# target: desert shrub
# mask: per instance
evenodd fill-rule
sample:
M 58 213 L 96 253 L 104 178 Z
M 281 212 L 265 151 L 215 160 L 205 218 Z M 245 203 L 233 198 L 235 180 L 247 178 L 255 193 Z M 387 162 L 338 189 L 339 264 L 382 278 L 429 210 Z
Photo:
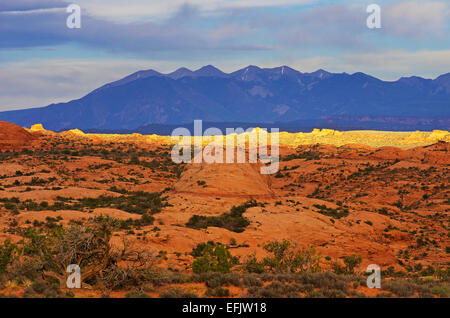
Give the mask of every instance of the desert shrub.
M 207 245 L 210 245 L 214 247 L 217 244 L 213 241 L 209 241 L 205 243 L 200 243 L 195 247 L 193 249 L 191 253 L 190 254 L 195 258 L 202 256 L 204 250 Z
M 246 227 L 250 224 L 249 220 L 242 215 L 248 208 L 253 207 L 258 205 L 257 201 L 251 200 L 239 206 L 233 206 L 229 213 L 225 213 L 219 216 L 202 216 L 196 215 L 192 216 L 186 224 L 186 226 L 192 228 L 196 229 L 200 229 L 210 227 L 218 227 L 225 228 L 231 231 L 239 233 L 244 231 Z
M 74 298 L 75 296 L 75 294 L 71 291 L 70 290 L 65 292 L 65 297 L 70 298 Z M 103 296 L 105 294 L 102 294 L 102 298 Z
M 137 280 L 138 276 L 137 270 L 132 268 L 123 268 L 115 265 L 107 268 L 102 274 L 101 281 L 104 286 L 109 289 L 114 290 L 125 289 L 129 287 L 138 286 L 140 282 Z
M 387 269 L 382 271 L 382 275 L 386 277 L 393 276 L 395 273 L 395 268 L 393 266 L 389 266 Z
M 12 197 L 14 198 L 0 198 L 0 202 L 3 202 L 4 204 L 4 208 L 10 211 L 14 214 L 18 214 L 18 205 L 20 202 L 20 200 L 16 197 Z
M 127 293 L 126 293 L 125 297 L 128 298 L 149 298 L 151 297 L 147 294 L 139 290 L 134 290 Z
M 37 186 L 38 185 L 43 185 L 48 183 L 52 181 L 54 181 L 54 179 L 52 180 L 48 180 L 42 179 L 38 177 L 33 177 L 31 181 L 32 182 L 27 183 L 27 185 Z
M 13 258 L 14 254 L 18 247 L 9 240 L 5 240 L 1 246 L 0 244 L 0 273 L 4 273 L 7 271 L 7 267 L 11 262 Z
M 43 267 L 42 262 L 33 258 L 27 257 L 20 257 L 22 258 L 17 258 L 12 262 L 8 268 L 8 277 L 13 278 L 18 282 L 22 282 L 26 280 L 34 281 L 39 277 Z
M 265 268 L 263 263 L 257 260 L 255 255 L 250 255 L 247 260 L 244 264 L 244 270 L 249 273 L 255 273 L 260 274 L 265 272 Z
M 243 276 L 243 282 L 245 286 L 250 287 L 261 287 L 263 286 L 263 282 L 259 279 L 257 275 L 247 275 Z
M 106 207 L 114 208 L 125 211 L 130 213 L 143 214 L 148 212 L 155 213 L 160 212 L 162 205 L 162 199 L 159 193 L 149 193 L 140 191 L 138 192 L 131 192 L 126 195 L 119 197 L 113 197 L 101 196 L 97 198 L 85 198 L 81 199 L 79 204 L 83 207 L 87 207 L 91 209 Z
M 154 223 L 155 218 L 147 213 L 142 214 L 141 218 L 136 220 L 131 219 L 131 218 L 124 220 L 119 219 L 101 215 L 95 218 L 93 222 L 100 223 L 105 223 L 113 229 L 116 230 L 129 230 L 133 228 L 150 225 Z
M 170 284 L 181 284 L 185 283 L 190 282 L 192 278 L 188 276 L 177 273 L 165 272 L 154 269 L 152 265 L 150 268 L 146 268 L 139 273 L 142 283 L 145 284 L 155 286 L 162 286 Z
M 436 271 L 435 270 L 433 267 L 434 266 L 428 265 L 425 269 L 421 270 L 420 275 L 423 276 L 430 276 L 434 275 Z
M 337 209 L 330 208 L 325 205 L 314 204 L 313 206 L 318 209 L 318 213 L 337 219 L 348 216 L 349 212 L 348 209 L 342 207 L 338 207 Z
M 13 294 L 4 294 L 0 293 L 0 298 L 19 298 L 17 295 Z
M 192 282 L 204 282 L 207 287 L 214 288 L 220 286 L 231 286 L 229 285 L 237 286 L 241 286 L 241 278 L 239 274 L 235 273 L 231 273 L 210 272 L 206 272 L 198 274 L 192 276 Z
M 443 268 L 436 268 L 435 273 L 436 277 L 441 280 L 447 280 L 450 275 L 450 267 L 445 268 L 447 269 Z
M 109 188 L 109 191 L 118 193 L 123 194 L 127 194 L 128 192 L 128 190 L 124 189 L 120 189 L 115 186 L 113 186 Z
M 341 266 L 337 261 L 333 263 L 333 269 L 334 273 L 339 274 L 353 274 L 354 272 L 355 267 L 359 265 L 362 261 L 362 259 L 360 255 L 356 255 L 355 254 L 348 256 L 344 257 L 344 266 Z
M 320 258 L 313 247 L 303 248 L 299 251 L 296 251 L 295 246 L 287 240 L 282 241 L 273 241 L 264 245 L 264 249 L 273 255 L 265 258 L 264 257 L 263 264 L 268 267 L 273 271 L 280 272 L 303 272 L 307 271 L 312 272 L 316 272 L 320 270 L 319 264 Z
M 336 260 L 332 265 L 332 269 L 334 273 L 339 275 L 348 273 L 345 266 L 341 266 Z
M 226 247 L 219 243 L 214 245 L 206 244 L 202 251 L 200 256 L 195 259 L 192 265 L 193 272 L 195 273 L 216 272 L 227 273 L 231 272 L 231 268 L 236 262 Z
M 79 226 L 72 226 L 67 229 L 60 227 L 48 230 L 48 232 L 44 234 L 37 233 L 35 229 L 30 229 L 24 234 L 25 240 L 23 251 L 24 255 L 31 257 L 42 263 L 42 274 L 50 280 L 56 280 L 64 287 L 67 275 L 66 269 L 69 264 L 78 264 L 83 270 L 82 281 L 87 282 L 92 279 L 112 263 L 113 258 L 110 252 L 109 242 L 111 234 L 110 229 L 104 226 L 92 228 L 87 228 Z
M 56 283 L 56 286 L 65 287 L 67 278 L 70 273 L 65 272 L 69 264 L 78 264 L 82 270 L 81 280 L 83 285 L 99 285 L 111 289 L 124 289 L 139 286 L 147 282 L 153 283 L 153 266 L 156 261 L 151 252 L 131 250 L 125 239 L 122 250 L 111 250 L 110 241 L 112 228 L 105 222 L 101 222 L 89 227 L 73 225 L 67 228 L 58 227 L 38 230 L 34 228 L 28 228 L 23 235 L 24 239 L 21 243 L 20 248 L 21 252 L 20 259 L 14 260 L 9 267 L 9 271 L 16 281 L 35 280 L 42 276 L 45 283 Z M 34 287 L 27 290 L 28 294 L 41 292 Z M 128 267 L 118 267 L 118 262 L 125 262 Z M 54 297 L 54 293 L 49 291 L 47 297 Z
M 290 161 L 296 159 L 315 160 L 320 160 L 322 153 L 318 151 L 304 151 L 302 152 L 298 150 L 297 153 L 284 156 L 281 159 L 281 161 Z
M 324 272 L 322 273 L 300 273 L 295 275 L 294 278 L 295 280 L 303 285 L 311 286 L 318 289 L 323 290 L 339 290 L 347 294 L 349 288 L 348 284 L 355 278 L 351 276 L 338 275 L 331 272 Z
M 160 297 L 163 298 L 196 298 L 198 297 L 195 293 L 186 291 L 183 289 L 179 287 L 174 287 L 176 288 L 172 288 L 164 292 L 160 293 Z
M 299 284 L 283 284 L 279 282 L 273 282 L 267 286 L 261 287 L 250 287 L 248 290 L 248 297 L 263 298 L 281 298 L 285 297 L 292 298 L 300 297 L 299 292 L 301 292 L 302 288 Z
M 346 296 L 346 294 L 340 290 L 332 289 L 326 289 L 322 291 L 324 297 L 327 298 L 345 298 Z
M 206 281 L 206 286 L 210 288 L 215 288 L 220 287 L 222 286 L 222 282 L 220 278 L 218 277 L 212 277 Z
M 431 293 L 440 297 L 450 297 L 450 290 L 448 284 L 447 286 L 443 285 L 439 285 L 441 286 L 435 286 L 431 289 Z
M 230 292 L 229 289 L 218 286 L 220 287 L 212 288 L 208 288 L 205 294 L 206 296 L 215 297 L 226 297 L 230 296 Z
M 390 281 L 385 281 L 382 285 L 382 289 L 387 290 L 398 296 L 403 297 L 409 297 L 413 295 L 414 295 L 415 289 L 415 285 L 407 281 L 403 281 L 389 280 Z
M 137 192 L 126 192 L 126 194 L 119 197 L 105 196 L 103 195 L 96 198 L 84 198 L 76 200 L 70 198 L 58 197 L 56 202 L 51 205 L 42 205 L 30 200 L 25 201 L 21 203 L 20 208 L 26 210 L 32 211 L 53 210 L 79 210 L 88 209 L 92 210 L 98 208 L 112 208 L 135 214 L 154 214 L 161 211 L 162 207 L 166 205 L 165 198 L 162 198 L 160 193 L 150 193 L 139 191 Z
M 351 255 L 344 258 L 344 263 L 346 266 L 347 273 L 351 274 L 354 273 L 354 268 L 359 265 L 362 261 L 362 257 L 359 255 L 354 255 Z
M 63 297 L 63 295 L 58 284 L 53 283 L 44 281 L 42 280 L 37 280 L 24 290 L 23 297 L 28 298 L 35 298 L 39 297 L 52 298 L 57 298 Z

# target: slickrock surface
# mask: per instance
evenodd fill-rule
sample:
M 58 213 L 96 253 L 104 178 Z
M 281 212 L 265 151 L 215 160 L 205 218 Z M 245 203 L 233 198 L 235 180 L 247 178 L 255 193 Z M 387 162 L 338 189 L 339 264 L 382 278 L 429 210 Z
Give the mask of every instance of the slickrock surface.
M 0 121 L 0 150 L 16 150 L 31 146 L 37 137 L 28 132 L 23 128 L 14 124 L 6 122 Z

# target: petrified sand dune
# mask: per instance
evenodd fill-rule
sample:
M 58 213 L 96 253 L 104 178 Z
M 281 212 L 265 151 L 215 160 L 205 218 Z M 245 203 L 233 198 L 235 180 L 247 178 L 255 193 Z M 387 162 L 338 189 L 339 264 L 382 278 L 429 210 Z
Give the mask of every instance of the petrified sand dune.
M 23 128 L 17 125 L 8 122 L 0 121 L 0 150 L 18 150 L 25 147 L 31 146 L 32 144 L 37 138 Z
M 441 141 L 437 143 L 429 146 L 423 147 L 418 147 L 407 149 L 401 149 L 393 147 L 382 147 L 375 150 L 372 157 L 377 159 L 392 160 L 400 160 L 420 162 L 433 164 L 434 163 L 448 163 L 449 160 L 448 153 L 450 150 L 450 143 Z
M 274 197 L 274 194 L 270 187 L 270 177 L 260 174 L 260 166 L 256 164 L 211 164 L 204 163 L 200 164 L 189 164 L 180 179 L 175 185 L 175 191 L 180 192 L 222 196 L 265 197 Z
M 46 131 L 42 124 L 35 124 L 30 127 L 29 131 L 34 132 L 46 132 L 47 130 Z

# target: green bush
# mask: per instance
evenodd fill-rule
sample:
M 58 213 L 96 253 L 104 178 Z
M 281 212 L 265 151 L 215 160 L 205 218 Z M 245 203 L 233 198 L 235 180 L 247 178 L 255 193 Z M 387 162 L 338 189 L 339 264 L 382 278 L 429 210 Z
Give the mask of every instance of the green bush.
M 449 297 L 450 295 L 450 289 L 446 286 L 442 285 L 444 286 L 434 286 L 431 291 L 432 293 L 432 294 L 436 295 L 440 297 Z
M 220 287 L 212 288 L 208 288 L 206 292 L 206 296 L 215 297 L 226 297 L 230 296 L 230 292 L 229 289 L 225 288 L 218 286 Z
M 351 255 L 344 258 L 344 263 L 346 266 L 347 273 L 352 274 L 354 273 L 354 268 L 359 265 L 362 261 L 362 257 L 359 255 L 354 255 Z
M 190 218 L 186 225 L 188 227 L 196 229 L 201 229 L 209 227 L 216 227 L 225 228 L 231 231 L 239 233 L 244 231 L 246 227 L 250 224 L 249 220 L 242 215 L 248 208 L 253 207 L 258 205 L 257 201 L 252 200 L 245 203 L 239 206 L 233 206 L 229 213 L 225 213 L 219 216 L 203 216 L 195 215 Z
M 313 206 L 319 210 L 317 212 L 324 215 L 329 216 L 336 219 L 341 219 L 339 218 L 345 217 L 349 215 L 349 213 L 348 209 L 342 207 L 338 207 L 337 209 L 330 208 L 325 205 L 314 204 Z
M 260 274 L 265 272 L 265 268 L 263 263 L 259 262 L 258 261 L 255 256 L 256 255 L 250 255 L 247 261 L 245 262 L 244 267 L 245 271 L 249 273 L 253 273 Z
M 303 248 L 299 251 L 296 251 L 294 246 L 287 239 L 282 241 L 274 241 L 264 245 L 264 249 L 273 255 L 265 258 L 264 257 L 263 264 L 268 267 L 273 271 L 280 272 L 289 272 L 293 273 L 298 271 L 303 272 L 316 272 L 320 270 L 319 264 L 320 260 L 320 256 L 318 255 L 313 247 Z
M 248 297 L 265 298 L 283 298 L 281 297 L 295 298 L 300 297 L 298 293 L 302 290 L 302 286 L 294 283 L 290 284 L 283 284 L 279 282 L 273 282 L 267 286 L 261 287 L 250 287 L 248 290 Z
M 39 204 L 31 200 L 26 200 L 20 204 L 19 208 L 23 210 L 35 211 L 50 210 L 81 210 L 87 209 L 92 210 L 98 208 L 112 208 L 135 214 L 154 214 L 161 211 L 162 207 L 166 206 L 167 202 L 164 202 L 166 198 L 162 198 L 160 193 L 150 193 L 140 191 L 136 192 L 127 192 L 126 194 L 119 197 L 105 196 L 103 195 L 96 198 L 84 198 L 77 200 L 71 198 L 57 197 L 57 201 L 50 205 L 46 202 Z M 3 201 L 7 205 L 9 209 L 13 209 L 15 206 L 12 201 Z
M 203 249 L 200 256 L 195 259 L 192 265 L 193 272 L 195 273 L 216 272 L 227 273 L 231 272 L 231 267 L 235 264 L 235 260 L 231 254 L 225 246 L 219 243 L 214 245 L 206 244 Z
M 5 240 L 3 244 L 4 245 L 0 245 L 0 273 L 4 273 L 7 272 L 7 267 L 10 262 L 11 262 L 17 247 L 16 245 L 11 243 L 10 240 Z
M 333 264 L 333 269 L 334 273 L 339 274 L 353 274 L 354 272 L 355 267 L 359 265 L 362 261 L 362 259 L 360 255 L 352 255 L 344 257 L 344 262 L 345 266 L 341 266 L 337 261 Z
M 188 292 L 181 288 L 177 287 L 173 288 L 172 288 L 167 291 L 160 293 L 160 297 L 163 298 L 195 298 L 199 297 L 194 293 L 192 292 Z
M 210 245 L 214 247 L 217 244 L 213 241 L 209 241 L 206 243 L 200 243 L 194 248 L 190 254 L 195 258 L 202 256 L 204 250 L 207 245 Z
M 403 297 L 410 297 L 414 295 L 415 289 L 415 285 L 407 281 L 387 281 L 382 285 L 382 289 L 388 290 L 398 296 Z
M 257 277 L 259 276 L 251 275 L 247 275 L 243 277 L 243 282 L 245 286 L 250 287 L 261 287 L 263 286 L 263 282 Z
M 147 294 L 141 291 L 137 290 L 134 290 L 129 292 L 124 296 L 127 298 L 149 298 L 151 297 Z

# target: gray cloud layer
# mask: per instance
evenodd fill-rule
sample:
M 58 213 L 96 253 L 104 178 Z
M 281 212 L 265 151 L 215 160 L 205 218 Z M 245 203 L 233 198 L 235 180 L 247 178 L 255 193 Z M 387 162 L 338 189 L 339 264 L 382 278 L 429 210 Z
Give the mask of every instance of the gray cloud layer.
M 0 12 L 0 48 L 11 48 L 53 45 L 75 42 L 92 47 L 115 51 L 126 51 L 146 54 L 151 50 L 187 50 L 218 49 L 247 50 L 277 47 L 297 48 L 301 49 L 305 47 L 362 50 L 373 47 L 371 34 L 375 32 L 367 29 L 365 25 L 366 14 L 364 5 L 336 5 L 320 6 L 307 10 L 275 14 L 268 10 L 245 8 L 222 9 L 219 15 L 214 17 L 204 16 L 197 5 L 184 4 L 170 17 L 159 22 L 141 21 L 119 23 L 93 16 L 89 12 L 83 11 L 81 30 L 71 30 L 66 27 L 65 22 L 68 15 L 64 10 L 54 11 L 39 11 L 20 14 L 16 13 Z M 428 39 L 449 36 L 448 21 L 450 6 L 444 2 L 425 2 L 410 1 L 386 5 L 383 9 L 383 23 L 386 27 L 377 34 L 398 37 L 403 41 L 424 37 Z M 1 11 L 12 10 L 64 8 L 67 3 L 61 0 L 18 1 L 4 0 L 0 6 Z
M 67 7 L 66 1 L 58 0 L 3 0 L 0 4 L 0 12 L 5 11 L 21 11 L 41 9 L 58 8 L 62 8 Z

